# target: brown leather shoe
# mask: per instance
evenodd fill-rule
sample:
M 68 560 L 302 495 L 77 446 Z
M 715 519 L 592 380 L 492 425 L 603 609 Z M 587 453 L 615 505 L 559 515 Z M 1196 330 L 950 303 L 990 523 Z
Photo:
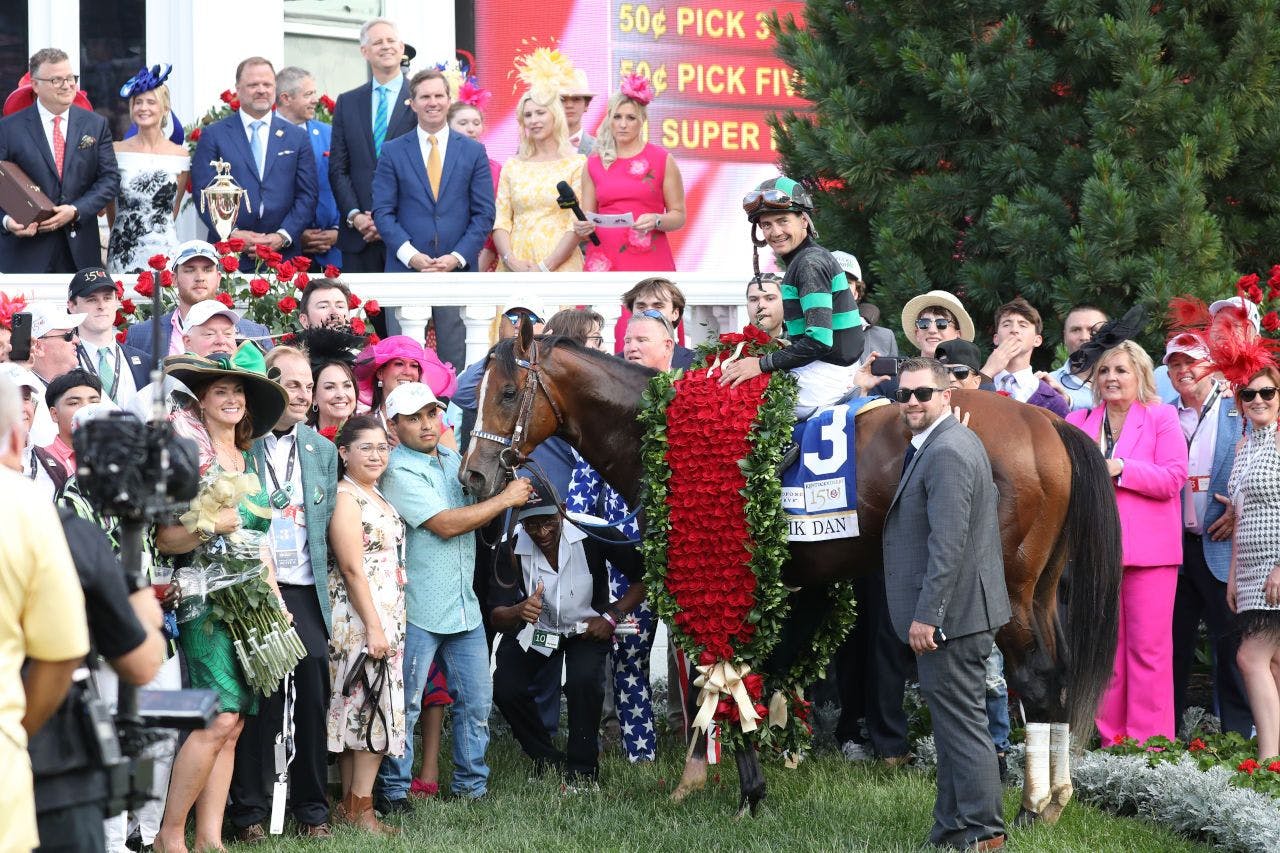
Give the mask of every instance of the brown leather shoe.
M 251 844 L 256 844 L 267 840 L 266 832 L 260 823 L 255 823 L 239 829 L 235 834 L 234 838 L 238 843 Z
M 339 812 L 340 818 L 343 822 L 377 835 L 393 835 L 399 833 L 400 829 L 381 823 L 373 812 L 373 797 L 360 797 L 353 794 L 349 794 L 343 801 Z
M 981 851 L 990 851 L 1002 849 L 1005 845 L 1006 835 L 997 835 L 990 838 L 980 840 L 973 843 L 964 849 L 966 850 Z
M 323 823 L 316 825 L 298 824 L 297 831 L 298 836 L 306 838 L 331 838 L 332 834 L 328 823 Z

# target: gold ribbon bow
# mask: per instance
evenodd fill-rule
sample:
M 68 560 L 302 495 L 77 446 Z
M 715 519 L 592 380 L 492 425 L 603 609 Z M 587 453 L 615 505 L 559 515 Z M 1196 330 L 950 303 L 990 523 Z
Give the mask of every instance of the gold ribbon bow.
M 189 532 L 202 531 L 212 537 L 217 524 L 217 516 L 226 507 L 238 507 L 246 496 L 257 493 L 262 488 L 257 475 L 252 473 L 237 473 L 224 471 L 203 488 L 191 502 L 189 510 L 178 519 Z M 256 515 L 263 518 L 270 518 L 270 510 L 247 502 L 245 506 Z
M 730 698 L 737 704 L 742 731 L 748 733 L 754 731 L 760 718 L 743 683 L 743 678 L 752 671 L 749 665 L 743 664 L 740 668 L 727 661 L 719 661 L 713 664 L 695 666 L 700 674 L 694 681 L 694 686 L 702 688 L 698 700 L 700 708 L 693 723 L 694 729 L 708 730 L 712 723 L 716 708 L 721 696 Z
M 772 696 L 768 708 L 768 723 L 770 727 L 785 728 L 788 720 L 788 702 L 786 696 L 782 691 L 778 690 Z

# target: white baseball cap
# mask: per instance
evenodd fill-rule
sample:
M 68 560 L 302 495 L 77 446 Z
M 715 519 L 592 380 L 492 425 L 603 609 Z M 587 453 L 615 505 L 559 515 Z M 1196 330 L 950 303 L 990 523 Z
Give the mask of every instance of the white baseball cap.
M 240 322 L 242 316 L 215 299 L 200 301 L 189 310 L 183 326 L 184 335 L 196 327 L 203 324 L 215 316 L 223 316 L 228 318 L 234 326 Z
M 1176 336 L 1169 340 L 1166 346 L 1166 352 L 1162 360 L 1163 364 L 1167 365 L 1174 354 L 1185 354 L 1195 361 L 1203 361 L 1209 359 L 1209 352 L 1202 342 L 1193 335 L 1184 333 Z
M 32 305 L 27 309 L 32 316 L 31 335 L 32 341 L 41 338 L 55 330 L 68 330 L 76 329 L 87 317 L 87 313 L 68 313 L 64 304 L 50 303 L 37 303 Z
M 850 275 L 862 281 L 862 274 L 860 264 L 856 257 L 849 253 L 841 251 L 832 251 L 831 254 L 845 273 Z
M 1230 298 L 1216 301 L 1210 304 L 1209 308 L 1210 316 L 1215 315 L 1225 307 L 1244 307 L 1248 317 L 1256 332 L 1260 332 L 1260 316 L 1257 304 L 1241 296 L 1235 296 Z
M 444 407 L 426 384 L 419 382 L 411 382 L 398 385 L 388 394 L 385 404 L 386 417 L 390 419 L 399 415 L 410 415 L 414 414 L 429 406 Z
M 196 257 L 203 257 L 208 259 L 216 266 L 220 259 L 216 248 L 211 244 L 203 240 L 193 239 L 184 242 L 177 247 L 172 258 L 169 263 L 169 270 L 174 271 L 182 264 Z
M 43 388 L 30 370 L 12 362 L 2 362 L 0 366 L 0 378 L 8 379 L 17 387 L 27 387 L 39 395 L 43 395 Z
M 110 412 L 116 411 L 120 408 L 109 398 L 104 398 L 100 402 L 87 404 L 76 410 L 72 417 L 72 432 L 76 431 L 88 421 L 108 416 Z

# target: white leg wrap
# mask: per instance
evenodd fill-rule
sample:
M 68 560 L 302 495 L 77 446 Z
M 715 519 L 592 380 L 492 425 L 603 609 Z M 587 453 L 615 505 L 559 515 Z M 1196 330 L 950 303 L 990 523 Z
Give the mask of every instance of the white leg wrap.
M 1028 722 L 1026 728 L 1025 747 L 1025 779 L 1022 805 L 1028 811 L 1039 814 L 1049 802 L 1050 788 L 1050 724 Z
M 1064 807 L 1073 792 L 1070 770 L 1071 752 L 1070 728 L 1068 723 L 1052 723 L 1051 728 L 1050 765 L 1050 785 L 1053 802 Z

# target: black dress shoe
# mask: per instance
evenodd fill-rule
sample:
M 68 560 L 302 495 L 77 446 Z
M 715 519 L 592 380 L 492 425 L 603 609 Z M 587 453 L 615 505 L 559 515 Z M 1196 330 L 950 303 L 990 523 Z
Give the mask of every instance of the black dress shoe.
M 407 797 L 391 800 L 380 796 L 375 799 L 375 810 L 379 816 L 385 817 L 396 814 L 410 812 L 414 809 Z

